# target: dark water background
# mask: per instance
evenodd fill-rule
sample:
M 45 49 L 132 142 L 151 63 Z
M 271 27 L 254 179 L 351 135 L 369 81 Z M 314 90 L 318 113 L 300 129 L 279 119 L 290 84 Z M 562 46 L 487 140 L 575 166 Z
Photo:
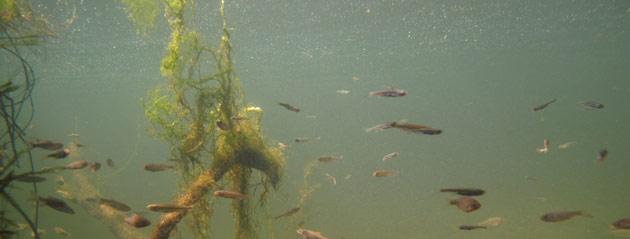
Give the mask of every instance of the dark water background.
M 262 128 L 270 143 L 287 142 L 287 175 L 278 193 L 272 194 L 269 210 L 272 217 L 295 206 L 300 200 L 306 166 L 320 155 L 344 156 L 342 161 L 314 167 L 307 186 L 316 188 L 295 217 L 273 222 L 274 238 L 296 238 L 297 222 L 305 221 L 304 226 L 331 238 L 615 238 L 625 236 L 609 229 L 610 222 L 629 216 L 630 143 L 630 1 L 227 1 L 226 10 L 235 50 L 235 66 L 249 103 L 263 108 Z M 96 160 L 111 158 L 127 168 L 115 174 L 106 167 L 94 176 L 104 194 L 140 209 L 150 203 L 171 201 L 176 191 L 174 173 L 149 173 L 140 169 L 146 163 L 167 163 L 169 145 L 146 134 L 146 118 L 139 100 L 152 88 L 167 83 L 158 70 L 170 32 L 161 12 L 156 21 L 157 27 L 147 39 L 139 36 L 119 1 L 35 1 L 32 6 L 57 23 L 71 18 L 75 6 L 77 19 L 71 24 L 52 29 L 60 36 L 47 43 L 42 58 L 34 63 L 39 80 L 33 94 L 37 113 L 29 135 L 70 142 L 69 133 L 80 133 L 86 158 Z M 83 212 L 67 216 L 42 207 L 40 224 L 52 239 L 55 226 L 64 227 L 75 238 L 114 238 L 98 221 Z M 220 32 L 219 1 L 198 1 L 194 24 L 207 42 L 216 46 Z M 488 192 L 480 198 L 481 210 L 466 214 L 445 203 L 456 196 L 438 191 L 446 187 L 480 187 Z M 363 129 L 383 122 L 404 120 L 445 130 L 440 136 L 416 135 L 393 130 L 367 134 Z M 227 200 L 218 200 L 212 227 L 214 238 L 230 238 L 233 230 Z M 566 222 L 545 223 L 538 218 L 550 211 L 586 209 L 594 218 L 578 217 Z M 476 223 L 495 215 L 505 218 L 504 225 L 486 230 L 460 231 L 457 226 Z M 368 92 L 384 89 L 386 85 L 409 91 L 409 95 L 399 98 L 369 97 Z M 270 238 L 267 207 L 257 211 L 260 238 Z M 606 104 L 605 110 L 584 111 L 578 102 L 592 100 Z M 54 195 L 56 190 L 53 178 L 39 186 L 43 195 Z M 378 169 L 397 170 L 395 177 L 375 178 L 370 175 Z M 302 113 L 292 113 L 275 104 L 282 101 L 301 107 Z M 318 142 L 299 144 L 291 142 L 295 137 L 322 137 Z M 594 165 L 599 151 L 605 148 L 611 153 L 603 164 Z M 548 154 L 535 152 L 546 138 L 553 144 Z M 559 100 L 542 111 L 532 112 L 531 108 L 555 98 Z M 397 151 L 401 155 L 383 164 L 382 155 Z M 578 142 L 563 151 L 555 147 L 569 141 Z M 40 167 L 60 164 L 39 160 Z M 148 217 L 156 223 L 160 215 L 155 212 Z M 337 94 L 335 90 L 350 90 L 348 95 Z M 539 182 L 528 181 L 525 176 L 540 178 Z M 337 178 L 334 186 L 325 173 Z M 152 227 L 140 230 L 148 235 Z

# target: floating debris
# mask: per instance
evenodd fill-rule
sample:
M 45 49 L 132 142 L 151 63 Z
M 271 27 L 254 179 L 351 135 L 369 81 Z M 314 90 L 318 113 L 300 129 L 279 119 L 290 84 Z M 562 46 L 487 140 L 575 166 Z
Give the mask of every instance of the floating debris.
M 346 90 L 337 90 L 336 93 L 339 94 L 345 95 L 350 93 L 350 91 Z
M 354 81 L 358 81 L 361 80 L 357 77 L 353 77 L 352 80 Z
M 387 123 L 382 123 L 369 128 L 364 129 L 367 133 L 374 132 L 383 131 L 381 130 L 392 128 L 397 123 L 393 122 L 385 122 Z
M 60 235 L 67 236 L 65 237 L 70 237 L 71 234 L 64 229 L 60 227 L 56 227 L 54 228 L 56 233 Z

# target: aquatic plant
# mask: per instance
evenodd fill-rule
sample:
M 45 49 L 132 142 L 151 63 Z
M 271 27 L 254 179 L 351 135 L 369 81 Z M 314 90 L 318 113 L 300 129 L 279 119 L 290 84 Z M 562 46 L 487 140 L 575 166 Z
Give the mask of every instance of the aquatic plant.
M 249 182 L 253 179 L 254 168 L 260 172 L 259 180 L 262 187 L 259 204 L 264 204 L 271 189 L 277 187 L 283 174 L 284 157 L 279 149 L 268 147 L 259 127 L 262 111 L 256 107 L 248 107 L 243 98 L 244 93 L 232 64 L 230 33 L 231 29 L 227 27 L 224 9 L 225 3 L 221 2 L 220 12 L 223 22 L 221 41 L 217 50 L 204 43 L 194 29 L 189 28 L 184 18 L 186 11 L 194 11 L 194 5 L 184 0 L 166 0 L 165 5 L 165 14 L 171 29 L 171 38 L 167 48 L 167 55 L 162 59 L 161 72 L 168 81 L 167 87 L 150 90 L 148 99 L 141 102 L 149 119 L 150 125 L 149 133 L 168 141 L 171 145 L 171 160 L 178 165 L 177 171 L 181 176 L 179 191 L 174 203 L 187 206 L 195 205 L 191 213 L 195 215 L 192 219 L 192 228 L 196 238 L 206 238 L 210 236 L 209 224 L 212 213 L 211 205 L 206 194 L 214 188 L 227 183 L 231 190 L 246 194 L 253 191 Z M 234 238 L 257 238 L 252 216 L 253 208 L 249 199 L 231 201 L 235 224 Z M 156 225 L 151 238 L 168 238 L 175 227 L 186 215 L 187 211 L 163 214 L 160 223 Z M 216 70 L 204 77 L 206 70 L 199 63 L 208 58 L 214 61 Z M 236 116 L 249 118 L 247 120 L 233 120 Z

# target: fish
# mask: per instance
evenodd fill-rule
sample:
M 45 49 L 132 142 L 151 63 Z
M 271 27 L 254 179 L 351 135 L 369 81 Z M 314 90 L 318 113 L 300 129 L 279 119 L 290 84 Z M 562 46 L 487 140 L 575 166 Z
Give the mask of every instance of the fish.
M 151 204 L 147 206 L 147 209 L 152 211 L 168 213 L 173 212 L 188 210 L 193 208 L 193 206 L 186 206 L 174 204 L 165 204 L 159 203 L 157 204 Z
M 95 162 L 91 164 L 90 167 L 92 171 L 98 171 L 100 169 L 101 165 L 99 162 Z
M 21 182 L 32 183 L 36 183 L 43 182 L 47 179 L 46 178 L 32 175 L 24 175 L 16 177 L 14 179 Z
M 285 150 L 289 149 L 291 148 L 287 145 L 283 143 L 279 142 L 278 145 L 279 148 Z
M 297 229 L 297 233 L 301 235 L 302 235 L 302 239 L 329 239 L 326 237 L 322 236 L 320 232 L 313 231 L 306 229 L 299 228 L 301 229 Z
M 72 208 L 69 207 L 66 202 L 61 199 L 56 198 L 51 196 L 45 198 L 37 195 L 34 195 L 36 200 L 42 201 L 44 204 L 58 211 L 63 212 L 69 214 L 75 214 L 75 213 Z
M 354 81 L 358 81 L 361 80 L 357 77 L 353 77 L 352 80 Z
M 146 218 L 142 216 L 137 214 L 138 213 L 133 213 L 131 216 L 124 219 L 128 224 L 136 228 L 140 228 L 145 227 L 151 224 L 151 222 Z
M 400 97 L 404 96 L 408 94 L 408 92 L 404 90 L 396 89 L 389 87 L 389 89 L 387 90 L 370 92 L 369 95 L 372 96 L 391 97 Z
M 610 225 L 611 228 L 616 229 L 630 229 L 630 218 L 625 218 L 618 220 L 614 222 Z
M 398 156 L 398 152 L 394 152 L 389 154 L 388 154 L 383 157 L 382 160 L 384 162 L 385 162 L 393 158 Z
M 455 200 L 449 200 L 449 205 L 456 205 L 458 209 L 459 209 L 465 212 L 472 212 L 477 210 L 481 208 L 481 204 L 476 200 L 470 197 L 466 196 L 462 196 Z
M 109 157 L 106 161 L 107 165 L 112 168 L 115 168 L 115 165 L 112 159 L 110 158 Z
M 282 103 L 278 102 L 278 104 L 291 111 L 296 112 L 296 113 L 302 111 L 299 108 L 285 103 Z
M 348 94 L 351 92 L 347 90 L 337 90 L 336 93 L 339 94 L 346 95 L 344 94 Z
M 152 172 L 157 172 L 164 171 L 169 169 L 173 169 L 175 167 L 173 166 L 162 164 L 148 164 L 143 166 L 143 169 Z
M 66 164 L 66 169 L 73 170 L 82 169 L 89 165 L 89 162 L 88 162 L 84 160 L 79 160 L 81 161 L 76 161 L 71 163 L 67 165 Z
M 538 178 L 527 176 L 525 176 L 525 179 L 536 182 L 542 181 Z
M 69 137 L 80 137 L 80 134 L 76 133 L 72 133 L 67 135 Z
M 479 226 L 490 227 L 495 227 L 501 225 L 504 221 L 505 219 L 501 217 L 490 217 L 481 222 L 480 221 L 477 225 Z
M 550 141 L 548 139 L 544 139 L 543 144 L 543 148 L 539 149 L 536 150 L 539 152 L 547 153 L 551 145 L 550 146 Z
M 372 132 L 376 132 L 381 131 L 385 129 L 393 128 L 396 124 L 395 122 L 385 122 L 387 123 L 382 123 L 369 128 L 365 128 L 364 130 L 368 133 Z
M 69 237 L 72 235 L 64 229 L 60 227 L 54 227 L 55 231 L 57 234 Z
M 216 125 L 219 129 L 224 130 L 228 130 L 228 128 L 221 120 L 217 120 L 216 123 Z
M 326 176 L 332 180 L 334 186 L 335 184 L 336 186 L 336 181 L 335 177 L 334 177 L 331 175 L 327 173 L 325 173 L 325 177 Z
M 243 120 L 247 120 L 250 118 L 244 117 L 232 116 L 231 119 L 232 120 L 238 121 Z
M 541 220 L 547 222 L 556 222 L 565 221 L 579 215 L 591 218 L 593 216 L 583 210 L 578 210 L 580 211 L 559 211 L 547 213 L 540 217 Z
M 67 157 L 70 153 L 70 149 L 65 149 L 57 151 L 54 153 L 49 154 L 45 157 L 51 157 L 59 159 Z
M 545 108 L 551 104 L 555 102 L 556 102 L 557 98 L 555 99 L 554 99 L 546 103 L 536 106 L 532 109 L 532 111 L 536 111 L 541 110 Z
M 59 186 L 63 186 L 65 183 L 65 181 L 63 177 L 59 175 L 57 175 L 56 180 L 57 185 Z
M 249 195 L 246 195 L 236 192 L 222 190 L 218 190 L 214 192 L 214 195 L 217 196 L 225 198 L 238 199 L 244 199 L 249 198 Z
M 330 162 L 337 161 L 343 159 L 343 156 L 339 157 L 329 156 L 321 156 L 317 158 L 317 161 L 322 162 Z
M 578 142 L 572 141 L 570 142 L 569 142 L 562 144 L 557 147 L 559 149 L 565 149 L 569 147 L 571 145 L 576 143 Z
M 351 178 L 352 176 L 352 174 L 349 174 L 345 176 L 346 181 L 347 180 Z
M 46 139 L 44 138 L 35 138 L 29 140 L 30 146 L 33 148 L 40 148 L 48 150 L 59 150 L 63 148 L 63 144 L 58 142 L 54 142 Z
M 603 104 L 597 102 L 591 101 L 586 101 L 584 102 L 578 102 L 578 103 L 583 105 L 587 107 L 585 110 L 602 109 L 605 107 Z
M 131 209 L 129 206 L 121 202 L 115 200 L 107 199 L 100 198 L 99 201 L 102 204 L 104 204 L 113 208 L 120 211 L 130 211 Z
M 372 176 L 379 178 L 382 178 L 390 176 L 396 173 L 396 171 L 390 170 L 378 170 L 374 172 L 373 172 Z
M 77 147 L 85 147 L 87 146 L 76 141 L 74 141 L 71 143 Z
M 599 155 L 596 161 L 596 163 L 600 163 L 604 161 L 606 159 L 608 152 L 606 149 L 602 149 L 599 153 Z
M 59 189 L 55 192 L 58 194 L 67 199 L 73 200 L 72 199 L 74 198 L 70 192 L 64 191 L 60 189 Z
M 451 192 L 455 193 L 459 195 L 466 196 L 480 196 L 484 194 L 485 192 L 484 190 L 480 189 L 473 189 L 461 188 L 458 188 L 454 189 L 441 189 L 440 192 Z
M 279 218 L 288 217 L 293 215 L 297 213 L 300 209 L 300 207 L 296 207 L 291 209 L 287 211 L 286 211 L 279 215 L 275 217 L 275 220 L 278 220 Z
M 303 138 L 295 138 L 294 141 L 297 142 L 312 142 L 317 141 L 321 138 L 320 137 L 314 138 L 301 137 Z
M 407 132 L 424 134 L 429 135 L 437 135 L 442 134 L 442 130 L 438 129 L 435 129 L 428 126 L 412 124 L 404 124 L 393 122 L 392 126 L 399 129 Z
M 483 229 L 487 229 L 487 227 L 483 226 L 467 225 L 463 225 L 458 228 L 461 230 L 468 230 Z

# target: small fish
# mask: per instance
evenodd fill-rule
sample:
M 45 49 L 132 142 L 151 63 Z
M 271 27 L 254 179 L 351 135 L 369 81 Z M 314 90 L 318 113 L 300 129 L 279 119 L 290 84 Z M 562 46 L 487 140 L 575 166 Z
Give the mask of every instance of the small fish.
M 302 235 L 302 239 L 329 239 L 326 237 L 322 236 L 320 232 L 312 231 L 307 229 L 303 229 L 299 228 L 301 229 L 297 229 L 297 233 L 301 235 Z
M 334 186 L 335 184 L 336 186 L 336 179 L 331 175 L 327 173 L 325 173 L 325 177 L 326 176 L 332 180 Z
M 39 138 L 35 139 L 30 139 L 29 142 L 31 147 L 34 148 L 40 148 L 48 150 L 59 150 L 63 148 L 63 144 L 58 142 L 54 142 L 46 139 L 44 138 Z
M 467 225 L 463 225 L 458 228 L 461 230 L 468 230 L 483 229 L 487 229 L 487 227 L 483 226 Z
M 573 144 L 578 143 L 576 142 L 573 141 L 569 142 L 562 144 L 557 147 L 559 149 L 565 149 L 572 145 Z
M 603 109 L 605 107 L 604 105 L 593 101 L 588 101 L 584 102 L 580 102 L 578 103 L 588 107 L 584 109 L 586 110 L 601 109 Z
M 315 115 L 306 115 L 305 117 L 309 119 L 314 119 L 318 117 Z
M 136 228 L 140 228 L 145 227 L 151 224 L 149 220 L 146 218 L 142 216 L 137 214 L 138 213 L 133 213 L 132 216 L 129 217 L 124 219 L 128 224 Z
M 286 150 L 291 148 L 287 145 L 283 143 L 279 142 L 278 145 L 278 147 L 281 149 L 283 149 Z
M 300 207 L 296 207 L 294 208 L 289 210 L 285 212 L 284 212 L 278 216 L 275 217 L 275 220 L 280 219 L 278 218 L 288 217 L 293 215 L 297 213 L 300 209 Z
M 233 116 L 232 115 L 231 120 L 239 121 L 243 120 L 247 120 L 250 118 L 244 117 Z
M 554 99 L 550 101 L 541 105 L 539 105 L 533 108 L 532 111 L 536 111 L 541 110 L 545 108 L 551 104 L 555 102 L 556 102 L 557 99 Z
M 392 175 L 396 173 L 396 171 L 390 170 L 378 170 L 374 172 L 373 172 L 372 176 L 374 177 L 381 178 L 387 177 Z
M 505 219 L 501 217 L 491 217 L 477 224 L 478 226 L 489 227 L 495 227 L 501 225 L 504 221 Z
M 630 218 L 625 218 L 621 219 L 612 223 L 610 226 L 611 228 L 616 229 L 630 229 Z
M 37 195 L 35 195 L 36 200 L 42 201 L 44 204 L 58 211 L 70 214 L 74 214 L 74 211 L 68 206 L 66 202 L 60 199 L 53 197 L 50 196 L 45 198 Z
M 540 217 L 541 220 L 547 222 L 556 222 L 565 221 L 579 215 L 587 217 L 592 217 L 592 215 L 588 213 L 587 214 L 584 210 L 580 210 L 578 211 L 560 211 L 548 213 Z
M 143 169 L 152 172 L 157 172 L 164 171 L 169 169 L 173 169 L 175 167 L 173 166 L 162 164 L 148 164 L 143 166 Z
M 193 208 L 193 206 L 186 206 L 174 204 L 151 204 L 147 206 L 147 209 L 152 211 L 168 213 L 173 212 L 188 210 Z
M 429 135 L 438 135 L 442 133 L 442 130 L 438 129 L 435 129 L 428 126 L 412 124 L 402 124 L 394 122 L 393 127 L 397 128 L 404 131 L 412 133 L 417 133 Z
M 222 190 L 218 190 L 214 192 L 214 195 L 217 196 L 225 198 L 238 199 L 244 199 L 249 198 L 249 195 L 246 195 L 236 192 Z
M 550 146 L 550 141 L 548 139 L 544 139 L 543 144 L 543 148 L 539 149 L 537 149 L 538 152 L 547 153 L 551 145 Z
M 346 95 L 344 94 L 348 94 L 351 92 L 347 90 L 337 90 L 336 93 L 339 94 Z
M 130 211 L 131 209 L 129 206 L 121 202 L 114 200 L 100 198 L 99 200 L 101 204 L 104 204 L 113 208 L 120 211 Z
M 314 138 L 309 138 L 304 137 L 300 138 L 295 138 L 294 141 L 297 142 L 312 142 L 317 141 L 321 138 L 320 137 Z
M 112 159 L 110 158 L 109 157 L 106 161 L 108 166 L 112 168 L 115 168 L 115 165 Z
M 60 235 L 67 236 L 65 237 L 70 237 L 71 234 L 64 229 L 59 227 L 56 227 L 54 228 L 56 233 Z
M 88 162 L 84 160 L 79 160 L 81 161 L 76 161 L 71 163 L 66 166 L 66 169 L 73 170 L 82 169 L 89 165 L 89 162 Z
M 69 137 L 73 137 L 77 138 L 80 137 L 80 134 L 76 133 L 72 133 L 67 135 Z
M 459 195 L 466 196 L 480 196 L 484 194 L 485 192 L 484 190 L 480 189 L 472 189 L 458 188 L 456 189 L 441 189 L 440 192 L 451 192 L 455 193 Z
M 602 149 L 599 153 L 599 156 L 596 162 L 596 163 L 600 163 L 604 161 L 606 159 L 608 152 L 606 149 Z
M 46 180 L 46 178 L 37 176 L 29 175 L 24 175 L 14 178 L 16 180 L 21 182 L 32 183 L 37 183 L 42 182 Z
M 54 153 L 48 154 L 47 157 L 51 157 L 59 159 L 67 157 L 70 153 L 70 149 L 65 149 L 57 151 Z
M 384 162 L 385 162 L 393 158 L 398 156 L 398 152 L 394 152 L 389 154 L 388 154 L 383 157 L 382 160 Z
M 352 80 L 354 81 L 358 81 L 361 80 L 357 77 L 353 77 Z
M 92 171 L 98 171 L 100 169 L 101 165 L 99 162 L 95 162 L 91 164 L 90 167 Z
M 404 90 L 395 89 L 390 87 L 391 88 L 387 90 L 370 92 L 369 95 L 372 96 L 391 97 L 400 97 L 404 96 L 408 94 L 408 92 Z
M 397 124 L 394 122 L 387 122 L 385 123 L 379 124 L 369 128 L 364 129 L 367 133 L 374 132 L 383 131 L 381 130 L 392 128 Z
M 216 123 L 216 125 L 219 129 L 224 130 L 228 130 L 228 127 L 226 126 L 225 125 L 221 120 L 217 120 Z
M 317 161 L 322 162 L 330 162 L 337 161 L 343 159 L 342 155 L 341 157 L 327 156 L 321 156 L 317 158 Z
M 352 176 L 352 174 L 349 174 L 345 176 L 346 181 L 347 180 L 351 178 Z
M 60 195 L 64 198 L 72 200 L 74 198 L 71 194 L 70 192 L 64 191 L 60 189 L 59 189 L 55 192 Z
M 462 196 L 455 200 L 449 200 L 449 205 L 456 205 L 458 209 L 459 209 L 465 212 L 472 212 L 477 210 L 481 208 L 481 204 L 476 200 L 470 197 L 464 196 Z
M 282 103 L 278 102 L 278 104 L 289 110 L 298 113 L 296 112 L 300 112 L 300 109 L 294 106 L 284 103 Z
M 536 182 L 542 181 L 539 179 L 534 177 L 526 176 L 525 175 L 525 179 Z

